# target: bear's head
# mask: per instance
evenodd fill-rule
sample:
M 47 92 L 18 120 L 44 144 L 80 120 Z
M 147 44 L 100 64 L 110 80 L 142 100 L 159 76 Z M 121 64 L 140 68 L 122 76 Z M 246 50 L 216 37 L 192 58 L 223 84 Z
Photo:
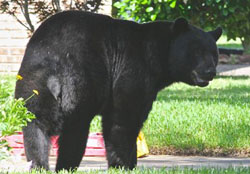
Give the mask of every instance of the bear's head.
M 218 27 L 215 31 L 206 32 L 188 23 L 186 19 L 182 18 L 178 18 L 172 25 L 173 38 L 170 49 L 170 53 L 168 63 L 169 71 L 172 78 L 176 81 L 183 82 L 192 85 L 203 87 L 207 86 L 211 80 L 215 77 L 216 73 L 216 68 L 218 61 L 218 50 L 216 45 L 216 41 L 218 40 L 222 33 L 222 29 Z

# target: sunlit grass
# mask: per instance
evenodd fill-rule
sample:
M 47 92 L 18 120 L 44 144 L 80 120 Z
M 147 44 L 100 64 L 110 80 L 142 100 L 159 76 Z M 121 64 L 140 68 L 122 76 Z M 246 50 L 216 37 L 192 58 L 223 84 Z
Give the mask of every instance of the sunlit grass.
M 240 39 L 238 37 L 236 40 L 232 40 L 231 38 L 231 40 L 227 40 L 227 37 L 224 35 L 223 34 L 217 42 L 218 47 L 221 48 L 236 49 L 243 49 L 243 47 Z
M 231 40 L 227 40 L 227 37 L 224 35 L 223 34 L 217 42 L 218 47 L 229 48 L 239 49 L 243 49 L 241 42 L 241 41 L 238 37 L 236 40 L 232 40 L 231 38 Z
M 109 174 L 249 174 L 250 170 L 250 168 L 248 167 L 238 167 L 220 168 L 216 168 L 210 167 L 212 168 L 207 168 L 205 167 L 196 169 L 192 168 L 180 168 L 174 167 L 176 168 L 138 168 L 131 171 L 122 169 L 118 169 L 100 170 L 92 170 L 84 171 L 70 172 L 64 171 L 57 173 L 60 174 Z M 29 172 L 8 172 L 8 174 L 56 174 L 55 172 L 45 171 L 37 172 L 39 171 L 33 171 Z M 1 174 L 1 169 L 0 172 Z
M 143 130 L 145 134 L 150 147 L 160 147 L 169 146 L 177 148 L 195 148 L 201 150 L 207 148 L 224 148 L 228 149 L 233 148 L 250 148 L 250 142 L 250 78 L 239 78 L 217 78 L 211 83 L 209 87 L 203 88 L 193 87 L 183 84 L 176 84 L 160 92 L 157 99 L 154 103 L 153 108 L 145 125 Z

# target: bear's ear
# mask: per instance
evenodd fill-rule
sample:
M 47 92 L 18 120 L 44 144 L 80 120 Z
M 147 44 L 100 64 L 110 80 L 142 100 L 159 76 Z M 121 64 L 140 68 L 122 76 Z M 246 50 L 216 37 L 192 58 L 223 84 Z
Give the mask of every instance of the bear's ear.
M 173 31 L 176 33 L 180 33 L 188 30 L 188 25 L 189 27 L 188 21 L 184 18 L 181 17 L 181 18 L 176 19 L 173 25 Z
M 222 34 L 222 29 L 223 28 L 219 27 L 218 28 L 212 31 L 208 32 L 211 36 L 212 34 L 212 36 L 215 40 L 216 41 L 219 39 Z

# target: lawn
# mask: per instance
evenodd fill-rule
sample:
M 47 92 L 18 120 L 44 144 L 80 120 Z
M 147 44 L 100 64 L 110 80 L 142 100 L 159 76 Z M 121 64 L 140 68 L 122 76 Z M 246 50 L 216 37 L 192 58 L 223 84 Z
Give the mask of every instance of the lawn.
M 242 152 L 249 157 L 250 141 L 250 83 L 250 77 L 218 77 L 207 87 L 203 88 L 195 87 L 191 87 L 182 83 L 175 84 L 163 90 L 159 93 L 143 129 L 148 145 L 150 148 L 152 153 L 154 153 L 158 150 L 162 153 L 173 153 L 180 150 L 184 152 L 184 154 L 191 151 L 201 155 L 205 151 L 209 152 L 218 151 L 220 155 L 226 155 L 232 152 Z M 100 123 L 101 117 L 97 117 L 92 121 L 91 128 L 91 132 L 101 131 L 101 127 Z M 10 89 L 13 90 L 15 81 L 13 76 L 1 76 L 4 78 L 9 80 L 11 85 Z
M 227 37 L 224 35 L 223 34 L 217 42 L 218 47 L 225 48 L 239 49 L 243 49 L 243 47 L 241 43 L 241 41 L 238 37 L 236 40 L 232 40 L 231 38 L 231 40 L 227 40 Z
M 212 149 L 223 149 L 224 152 L 229 151 L 233 149 L 237 150 L 248 149 L 249 151 L 250 146 L 250 78 L 244 77 L 218 77 L 206 88 L 191 87 L 184 84 L 175 84 L 161 91 L 158 95 L 157 99 L 154 103 L 152 111 L 150 113 L 149 118 L 145 124 L 143 129 L 150 147 L 171 147 L 175 149 L 195 149 L 197 152 Z
M 196 169 L 188 168 L 159 168 L 161 169 L 154 168 L 150 169 L 146 168 L 138 168 L 131 171 L 129 171 L 121 169 L 98 170 L 94 170 L 84 171 L 74 172 L 74 174 L 123 174 L 223 174 L 249 174 L 250 170 L 250 168 L 244 167 L 240 167 L 232 168 L 234 167 L 230 167 L 228 168 L 200 168 Z M 8 174 L 57 174 L 54 172 L 47 172 L 49 171 L 39 172 L 34 171 L 30 172 L 8 172 Z M 73 172 L 69 172 L 63 171 L 58 173 L 60 174 L 73 174 Z M 0 172 L 1 174 L 1 169 Z

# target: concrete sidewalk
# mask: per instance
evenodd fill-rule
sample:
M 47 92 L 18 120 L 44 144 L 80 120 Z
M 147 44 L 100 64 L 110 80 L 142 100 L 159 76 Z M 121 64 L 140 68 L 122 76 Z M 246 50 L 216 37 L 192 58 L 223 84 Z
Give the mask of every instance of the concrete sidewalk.
M 250 65 L 245 64 L 239 65 L 240 64 L 232 65 L 224 64 L 226 65 L 221 64 L 217 66 L 217 73 L 218 75 L 229 76 L 250 76 Z
M 218 157 L 212 157 L 190 156 L 180 156 L 160 155 L 150 155 L 150 156 L 138 159 L 138 167 L 149 168 L 163 168 L 163 167 L 167 168 L 178 167 L 182 168 L 187 167 L 193 168 L 208 167 L 224 168 L 233 167 L 250 167 L 250 158 L 240 158 Z M 107 170 L 107 162 L 105 157 L 84 157 L 79 167 L 78 171 L 91 170 Z M 29 169 L 30 163 L 26 162 L 24 157 L 18 161 L 12 161 L 8 160 L 8 163 L 2 164 L 0 166 L 0 170 L 13 171 L 28 171 Z M 50 157 L 50 170 L 55 171 L 56 157 Z
M 177 167 L 190 167 L 194 168 L 207 167 L 212 167 L 227 168 L 231 166 L 236 167 L 250 167 L 250 158 L 231 158 L 209 157 L 187 156 L 180 156 L 160 155 L 150 155 L 150 156 L 138 159 L 138 167 L 155 168 L 160 168 L 164 167 L 168 168 Z M 105 158 L 97 157 L 85 157 L 82 161 L 79 170 L 96 169 L 107 169 L 107 162 Z M 55 163 L 50 163 L 53 165 L 52 169 L 53 168 Z

